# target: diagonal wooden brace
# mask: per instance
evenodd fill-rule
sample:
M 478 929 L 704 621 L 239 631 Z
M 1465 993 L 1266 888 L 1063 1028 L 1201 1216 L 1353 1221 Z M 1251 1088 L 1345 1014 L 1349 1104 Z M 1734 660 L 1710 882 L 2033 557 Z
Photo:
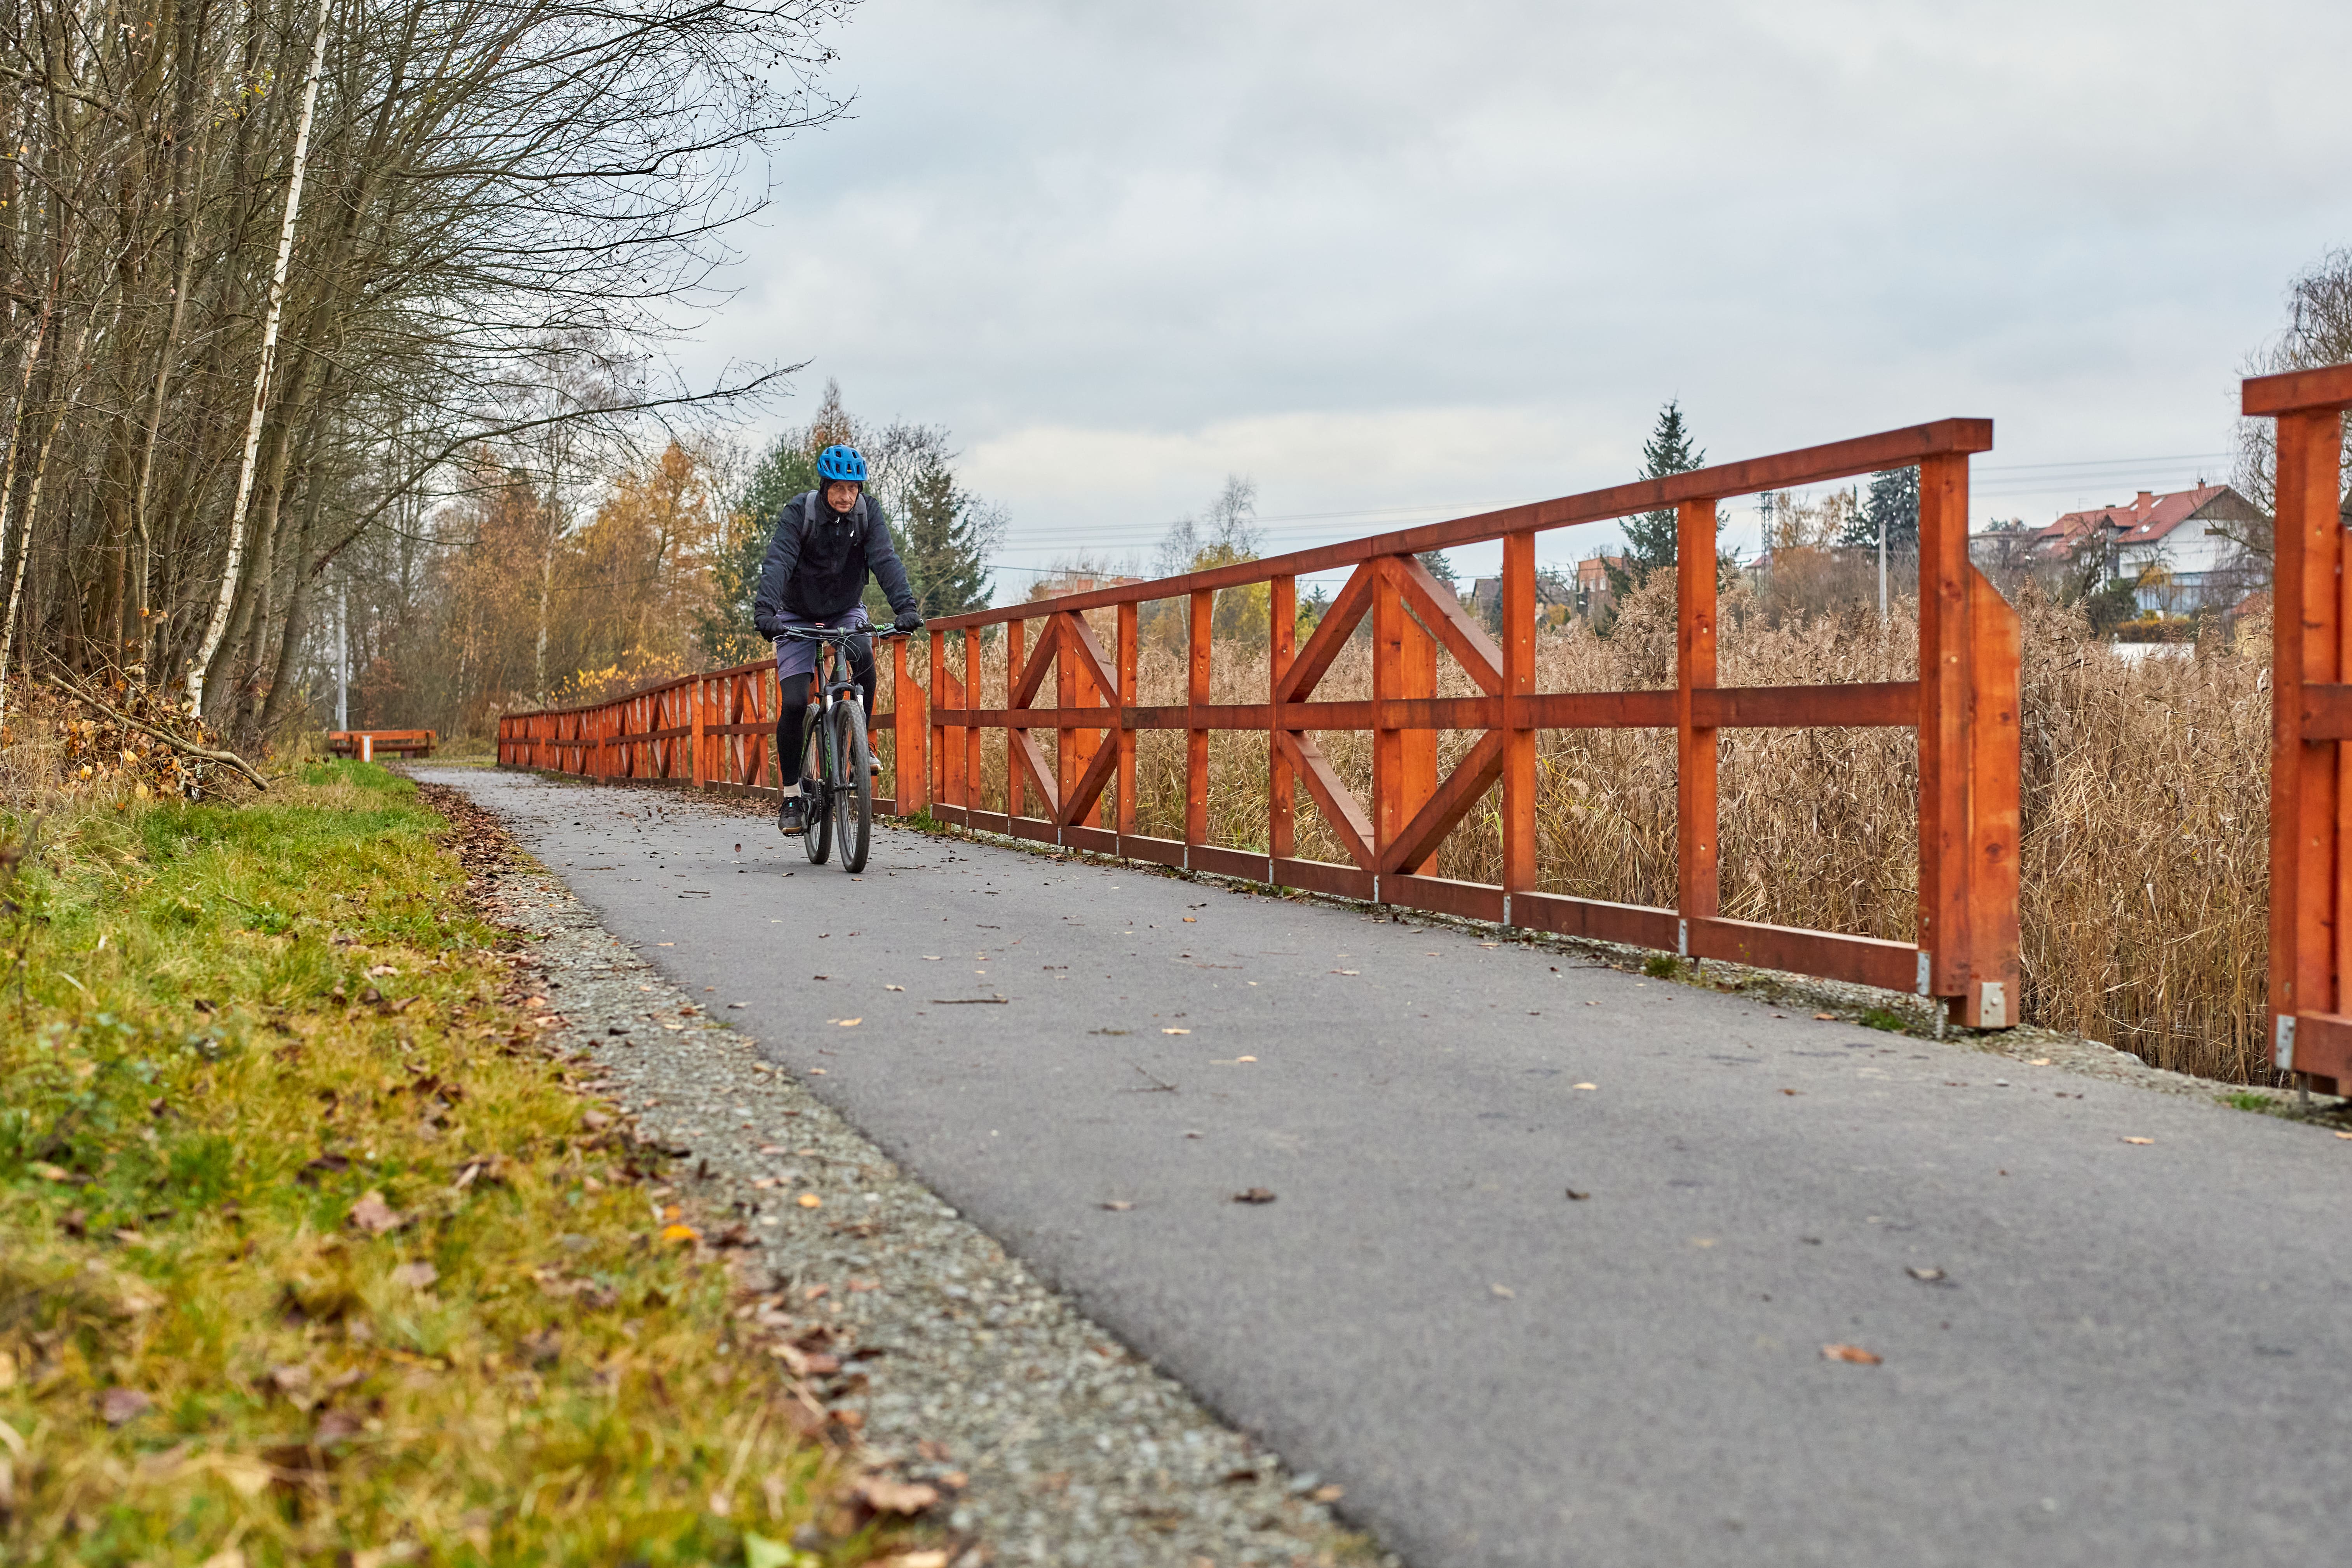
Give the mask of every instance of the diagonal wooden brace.
M 1009 696 L 1007 708 L 1019 709 L 1030 706 L 1045 675 L 1053 668 L 1066 619 L 1062 616 L 1049 616 L 1045 619 L 1036 645 L 1028 657 L 1017 685 Z
M 1502 695 L 1501 652 L 1484 629 L 1469 616 L 1457 597 L 1443 586 L 1416 556 L 1385 557 L 1381 564 L 1421 620 L 1488 695 Z
M 1052 773 L 1035 742 L 1026 729 L 1007 731 L 1011 741 L 1010 752 L 1018 763 L 1030 786 L 1037 791 L 1046 806 L 1049 818 L 1058 819 L 1058 801 Z
M 1113 743 L 1101 746 L 1089 761 L 1084 773 L 1074 782 L 1067 797 L 1059 804 L 1054 818 L 1059 826 L 1067 826 L 1078 825 L 1094 806 L 1109 780 L 1116 774 L 1119 749 Z
M 1368 870 L 1373 868 L 1373 829 L 1360 805 L 1338 775 L 1319 745 L 1309 736 L 1297 731 L 1276 731 L 1276 736 L 1313 799 L 1358 866 Z
M 1370 608 L 1380 574 L 1377 561 L 1369 561 L 1358 566 L 1323 616 L 1276 689 L 1274 699 L 1276 704 L 1299 700 L 1310 694 L 1335 659 L 1356 626 Z
M 1434 854 L 1448 833 L 1473 808 L 1501 774 L 1505 758 L 1506 731 L 1488 731 L 1380 856 L 1377 869 L 1382 874 L 1414 873 Z

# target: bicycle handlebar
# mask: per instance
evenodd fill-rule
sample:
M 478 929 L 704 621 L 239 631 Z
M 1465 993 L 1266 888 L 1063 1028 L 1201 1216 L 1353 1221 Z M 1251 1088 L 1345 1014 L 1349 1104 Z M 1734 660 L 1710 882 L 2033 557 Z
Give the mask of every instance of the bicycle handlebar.
M 857 637 L 882 638 L 895 637 L 910 637 L 913 632 L 902 632 L 892 626 L 866 626 L 845 628 L 806 627 L 787 627 L 777 635 L 777 640 L 803 640 L 821 642 L 843 642 Z

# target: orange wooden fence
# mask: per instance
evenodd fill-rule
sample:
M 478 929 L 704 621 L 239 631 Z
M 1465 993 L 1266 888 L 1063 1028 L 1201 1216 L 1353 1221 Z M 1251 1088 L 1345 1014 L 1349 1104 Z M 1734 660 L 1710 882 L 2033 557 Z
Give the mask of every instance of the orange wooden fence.
M 1957 419 L 1139 584 L 1126 584 L 933 622 L 930 658 L 930 794 L 936 816 L 975 828 L 1282 886 L 1856 982 L 1951 1000 L 1956 1016 L 1976 1027 L 2013 1024 L 2018 994 L 2019 633 L 2015 615 L 1967 557 L 1969 456 L 1991 448 L 1990 422 Z M 1727 498 L 1821 483 L 1916 463 L 1922 470 L 1920 680 L 1791 688 L 1721 688 L 1716 680 L 1716 508 Z M 1916 726 L 1920 737 L 1920 940 L 1917 945 L 1727 920 L 1718 915 L 1717 823 L 1717 733 L 1725 727 Z M 1666 508 L 1680 519 L 1677 685 L 1671 690 L 1539 693 L 1535 678 L 1537 533 Z M 1537 890 L 1536 732 L 1544 728 L 1672 729 L 1678 744 L 1678 890 L 1675 909 L 1629 906 Z M 1209 735 L 1219 729 L 1268 733 L 1271 804 L 1264 852 L 1207 843 Z M 1267 583 L 1274 657 L 1264 703 L 1211 703 L 1211 621 L 1218 591 Z M 1187 735 L 1187 810 L 1182 840 L 1136 833 L 1135 742 L 1144 730 L 1179 730 Z M 1177 597 L 1189 605 L 1189 700 L 1176 706 L 1139 706 L 1137 681 L 1139 606 Z M 1423 567 L 1418 552 L 1500 539 L 1503 548 L 1501 647 Z M 1499 779 L 1504 882 L 1474 885 L 1423 874 L 1439 844 Z M 1369 701 L 1314 701 L 1316 687 L 1365 616 L 1372 617 L 1373 696 Z M 1316 735 L 1343 729 L 1373 732 L 1372 799 L 1358 800 L 1326 758 Z M 1293 646 L 1297 576 L 1344 566 L 1354 571 L 1303 647 Z M 1298 859 L 1294 816 L 1300 789 L 1348 849 L 1347 865 Z M 1010 689 L 999 708 L 973 689 L 980 631 L 1003 626 Z M 996 730 L 1007 749 L 1008 811 L 980 809 L 984 735 Z M 1440 647 L 1482 688 L 1478 698 L 1435 697 Z M 1450 775 L 1437 777 L 1438 731 L 1486 731 Z M 1104 648 L 1083 612 L 1116 609 L 1116 650 Z M 1055 674 L 1055 707 L 1032 706 L 1049 668 Z M 1057 733 L 1052 767 L 1031 735 L 1042 728 Z
M 1345 897 L 1855 982 L 1943 999 L 1964 1024 L 1992 1028 L 2015 1023 L 2018 988 L 2019 639 L 2017 616 L 1967 557 L 1969 458 L 1991 447 L 1990 421 L 1954 419 L 1143 584 L 1127 584 L 933 621 L 927 713 L 897 642 L 889 722 L 897 738 L 894 809 L 1031 840 Z M 1718 502 L 1916 464 L 1922 473 L 1918 680 L 1769 689 L 1717 684 L 1715 532 Z M 1717 912 L 1717 733 L 1727 727 L 1915 726 L 1919 735 L 1919 908 L 1916 944 L 1727 920 Z M 1537 731 L 1551 727 L 1673 730 L 1678 756 L 1677 898 L 1672 910 L 1586 900 L 1538 890 L 1536 847 Z M 1679 516 L 1677 684 L 1670 690 L 1538 692 L 1535 675 L 1538 532 L 1668 509 Z M 766 662 L 667 683 L 596 708 L 513 715 L 500 720 L 499 762 L 581 774 L 766 790 L 775 695 Z M 1263 852 L 1208 843 L 1208 738 L 1218 729 L 1268 734 L 1271 802 Z M 1273 673 L 1265 702 L 1211 703 L 1211 622 L 1218 591 L 1268 584 Z M 1187 810 L 1181 840 L 1137 833 L 1136 738 L 1150 729 L 1187 735 Z M 1188 695 L 1181 705 L 1141 706 L 1137 678 L 1139 605 L 1181 598 L 1189 608 Z M 1417 559 L 1419 552 L 1497 540 L 1503 547 L 1500 646 Z M 1502 789 L 1502 884 L 1462 883 L 1424 873 L 1442 841 L 1499 780 Z M 1373 694 L 1369 701 L 1315 701 L 1315 689 L 1365 616 L 1372 619 Z M 1318 733 L 1372 731 L 1372 799 L 1359 801 L 1325 756 Z M 1303 646 L 1296 646 L 1297 578 L 1337 567 L 1354 570 Z M 1301 790 L 1348 850 L 1348 864 L 1298 858 L 1295 814 Z M 982 635 L 1001 626 L 1008 654 L 1001 707 L 978 690 Z M 1003 731 L 1008 810 L 982 810 L 982 765 L 989 731 Z M 1465 760 L 1441 780 L 1436 737 L 1444 730 L 1485 731 Z M 1441 647 L 1482 689 L 1477 698 L 1436 697 Z M 1105 648 L 1083 613 L 1116 610 L 1115 650 Z M 1034 705 L 1050 670 L 1055 676 L 1054 707 Z M 1058 738 L 1050 763 L 1032 734 L 1042 729 Z
M 2342 743 L 2352 735 L 2352 561 L 2347 561 L 2341 472 L 2343 415 L 2352 405 L 2352 364 L 2250 378 L 2242 387 L 2242 412 L 2276 417 L 2269 988 L 2275 1067 L 2307 1075 L 2330 1093 L 2352 1075 L 2352 999 L 2343 989 L 2352 958 L 2352 753 Z
M 662 782 L 749 795 L 772 795 L 779 788 L 772 743 L 779 698 L 772 659 L 670 680 L 598 705 L 500 715 L 497 752 L 499 764 L 562 773 L 606 782 Z M 924 694 L 907 674 L 907 642 L 893 637 L 887 681 L 877 668 L 877 702 L 890 705 L 869 716 L 870 736 L 878 757 L 881 734 L 892 733 L 898 763 L 890 779 L 892 794 L 876 796 L 878 811 L 907 814 L 920 808 L 924 740 Z

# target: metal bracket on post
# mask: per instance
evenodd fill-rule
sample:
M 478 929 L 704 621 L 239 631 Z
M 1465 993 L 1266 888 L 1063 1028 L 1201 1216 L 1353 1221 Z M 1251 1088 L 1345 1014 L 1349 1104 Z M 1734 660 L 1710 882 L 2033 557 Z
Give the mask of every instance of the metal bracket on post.
M 2281 1015 L 2275 1018 L 2273 1065 L 2280 1071 L 2291 1071 L 2294 1070 L 2294 1052 L 2296 1019 L 2293 1015 Z
M 1690 956 L 1689 944 L 1689 922 L 1687 919 L 1678 919 L 1678 931 L 1677 955 L 1686 959 Z
M 1932 955 L 1924 949 L 1917 953 L 1916 993 L 1921 998 L 1930 998 L 1932 994 L 1931 984 L 1932 974 Z

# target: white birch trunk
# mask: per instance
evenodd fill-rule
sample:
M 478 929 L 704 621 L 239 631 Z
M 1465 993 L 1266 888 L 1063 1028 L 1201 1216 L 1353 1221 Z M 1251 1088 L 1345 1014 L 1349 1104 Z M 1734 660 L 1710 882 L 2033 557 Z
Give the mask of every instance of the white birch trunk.
M 29 390 L 47 323 L 47 309 L 37 321 L 26 354 L 23 377 L 11 418 L 5 459 L 0 459 L 0 553 L 11 543 L 8 531 L 10 503 L 13 499 L 16 460 L 24 432 L 24 416 L 30 405 Z M 14 565 L 4 625 L 0 625 L 0 720 L 5 720 L 6 674 L 30 542 L 30 508 L 13 551 Z
M 291 176 L 265 317 L 261 350 L 230 523 L 229 543 L 221 586 L 206 633 L 189 670 L 189 711 L 202 717 L 206 673 L 223 640 L 236 598 L 246 544 L 245 534 L 255 473 L 306 166 L 307 148 L 322 68 L 325 45 L 326 0 L 320 0 L 314 28 L 314 39 L 294 145 Z

